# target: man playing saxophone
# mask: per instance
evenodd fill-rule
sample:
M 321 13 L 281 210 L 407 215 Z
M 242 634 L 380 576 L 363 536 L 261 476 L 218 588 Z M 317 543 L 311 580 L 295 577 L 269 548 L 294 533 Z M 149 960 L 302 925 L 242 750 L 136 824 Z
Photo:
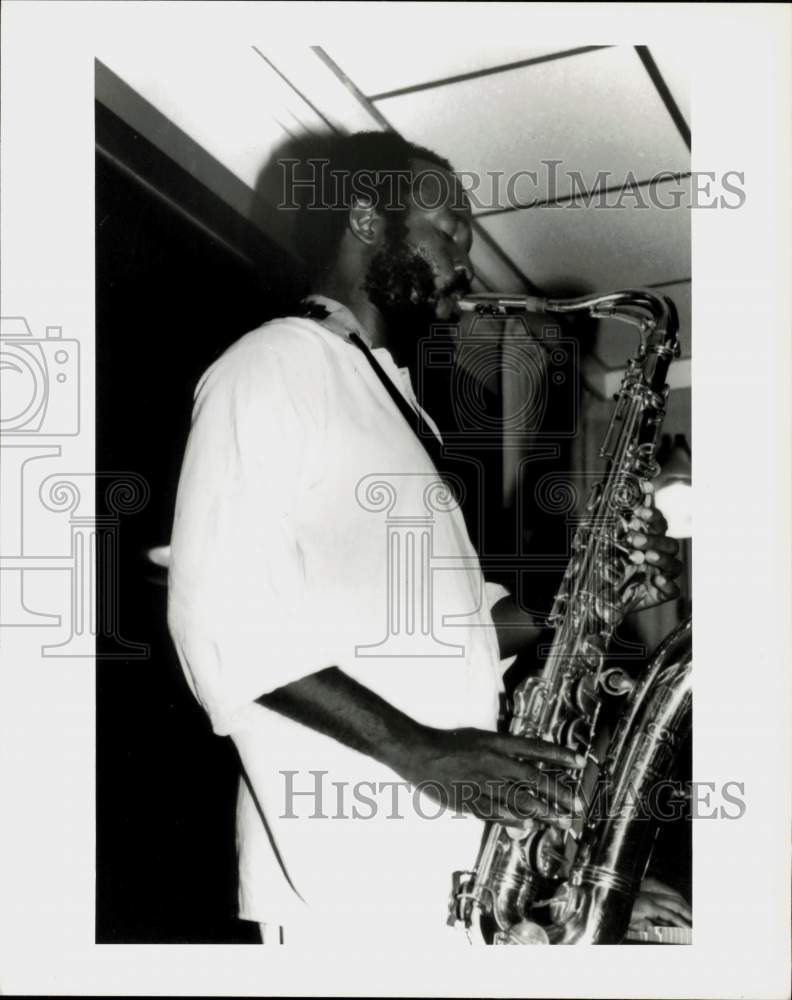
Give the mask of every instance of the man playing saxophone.
M 449 873 L 470 864 L 481 838 L 481 818 L 520 826 L 530 816 L 567 830 L 582 807 L 570 786 L 553 778 L 554 770 L 577 772 L 586 761 L 574 751 L 545 741 L 495 732 L 503 662 L 536 639 L 540 629 L 506 592 L 485 582 L 458 505 L 437 503 L 432 508 L 432 546 L 457 568 L 421 579 L 429 631 L 400 618 L 398 650 L 383 647 L 383 630 L 391 621 L 385 527 L 373 506 L 387 490 L 390 516 L 425 517 L 437 465 L 417 429 L 440 435 L 413 392 L 409 369 L 417 344 L 435 322 L 453 319 L 473 277 L 471 208 L 448 160 L 388 133 L 361 133 L 329 143 L 327 178 L 367 176 L 366 191 L 315 191 L 317 208 L 299 213 L 296 240 L 311 271 L 313 295 L 292 316 L 270 322 L 242 338 L 211 367 L 199 384 L 176 506 L 169 583 L 169 625 L 187 681 L 219 733 L 235 740 L 244 772 L 237 809 L 240 917 L 262 924 L 264 939 L 417 943 L 428 946 L 460 940 L 445 927 Z M 642 609 L 677 596 L 678 549 L 648 493 L 631 514 L 627 562 L 645 569 L 623 598 Z M 685 922 L 686 905 L 667 891 L 641 902 L 640 917 Z M 353 809 L 343 796 L 356 788 Z

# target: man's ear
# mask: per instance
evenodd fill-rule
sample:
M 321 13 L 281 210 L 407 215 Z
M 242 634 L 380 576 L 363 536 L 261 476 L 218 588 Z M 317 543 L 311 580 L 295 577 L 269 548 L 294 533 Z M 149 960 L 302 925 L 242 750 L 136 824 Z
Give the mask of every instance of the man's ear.
M 384 234 L 384 220 L 368 199 L 356 199 L 349 211 L 348 225 L 350 230 L 357 239 L 368 246 L 377 246 L 381 241 Z

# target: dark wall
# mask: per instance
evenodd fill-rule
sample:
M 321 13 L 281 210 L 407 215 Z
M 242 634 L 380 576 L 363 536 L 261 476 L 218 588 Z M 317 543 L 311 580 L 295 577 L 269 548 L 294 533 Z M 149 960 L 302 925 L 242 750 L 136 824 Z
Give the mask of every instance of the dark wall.
M 229 942 L 256 939 L 256 929 L 235 919 L 234 803 L 237 769 L 231 741 L 213 736 L 205 716 L 188 691 L 166 629 L 166 590 L 162 577 L 142 556 L 147 548 L 168 542 L 179 468 L 189 426 L 193 389 L 202 372 L 228 344 L 266 319 L 283 313 L 296 292 L 296 279 L 280 250 L 251 234 L 248 260 L 184 215 L 185 203 L 194 217 L 237 239 L 245 220 L 229 218 L 229 209 L 97 104 L 96 219 L 97 395 L 97 472 L 134 473 L 146 479 L 152 495 L 142 510 L 122 517 L 119 528 L 119 630 L 126 640 L 149 645 L 149 655 L 143 659 L 101 658 L 115 649 L 114 640 L 100 640 L 97 668 L 97 942 Z M 102 510 L 103 495 L 97 492 L 97 512 Z

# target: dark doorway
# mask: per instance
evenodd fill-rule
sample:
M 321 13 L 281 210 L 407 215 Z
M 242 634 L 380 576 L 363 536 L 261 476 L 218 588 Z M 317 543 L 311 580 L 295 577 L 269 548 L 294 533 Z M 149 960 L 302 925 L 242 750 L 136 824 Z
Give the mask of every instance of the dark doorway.
M 296 277 L 284 253 L 98 102 L 96 106 L 97 514 L 103 513 L 107 484 L 123 483 L 125 474 L 143 478 L 151 494 L 142 508 L 119 519 L 117 569 L 112 575 L 104 566 L 104 588 L 100 588 L 100 620 L 112 637 L 99 638 L 97 668 L 97 877 L 96 938 L 99 943 L 239 942 L 259 940 L 256 926 L 236 920 L 234 817 L 237 764 L 231 741 L 214 737 L 202 711 L 189 693 L 167 632 L 165 575 L 148 561 L 145 552 L 168 541 L 180 464 L 189 425 L 193 390 L 202 372 L 232 340 L 279 313 L 296 293 Z M 145 657 L 125 656 L 119 648 L 118 633 L 128 642 L 147 645 Z M 117 622 L 110 621 L 112 603 L 120 608 Z

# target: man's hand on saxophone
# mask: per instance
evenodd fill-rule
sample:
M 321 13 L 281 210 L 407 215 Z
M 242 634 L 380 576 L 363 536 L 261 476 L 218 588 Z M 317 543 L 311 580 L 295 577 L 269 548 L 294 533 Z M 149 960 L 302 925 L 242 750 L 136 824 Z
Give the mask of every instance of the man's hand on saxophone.
M 584 803 L 576 797 L 566 772 L 582 770 L 586 757 L 547 741 L 469 728 L 450 730 L 421 727 L 420 737 L 407 747 L 395 767 L 401 775 L 431 798 L 460 813 L 468 812 L 485 820 L 496 820 L 507 826 L 522 827 L 528 819 L 537 819 L 562 829 L 571 828 L 573 819 L 583 814 Z
M 531 816 L 561 828 L 570 828 L 573 817 L 582 813 L 584 803 L 577 801 L 566 772 L 579 772 L 587 762 L 583 755 L 549 741 L 470 728 L 438 729 L 417 722 L 339 669 L 332 666 L 260 696 L 258 703 L 328 736 L 389 766 L 406 781 L 453 812 L 470 813 L 484 819 L 497 819 L 509 826 L 523 826 Z
M 667 535 L 668 526 L 665 517 L 654 505 L 654 496 L 652 484 L 647 482 L 643 501 L 633 512 L 633 517 L 625 526 L 626 532 L 625 543 L 631 554 L 617 559 L 617 568 L 623 575 L 619 594 L 621 606 L 631 612 L 647 609 L 678 597 L 680 593 L 679 586 L 674 582 L 681 572 L 684 564 L 678 559 L 679 543 Z

